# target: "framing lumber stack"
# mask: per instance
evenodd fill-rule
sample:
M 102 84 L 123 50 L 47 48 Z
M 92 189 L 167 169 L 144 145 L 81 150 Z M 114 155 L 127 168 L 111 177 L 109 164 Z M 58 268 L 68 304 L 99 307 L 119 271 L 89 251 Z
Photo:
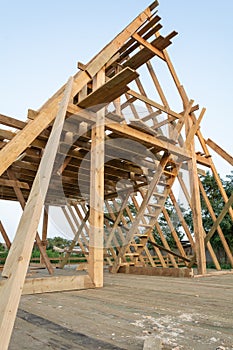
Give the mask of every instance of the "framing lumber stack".
M 157 11 L 158 1 L 154 2 L 87 64 L 78 63 L 79 71 L 37 111 L 28 110 L 28 119 L 24 122 L 0 114 L 0 123 L 5 126 L 0 130 L 0 173 L 1 199 L 20 202 L 23 212 L 14 240 L 11 244 L 4 229 L 4 217 L 1 223 L 0 230 L 10 251 L 2 273 L 3 279 L 0 283 L 0 339 L 4 339 L 1 348 L 7 350 L 21 294 L 85 288 L 102 287 L 104 262 L 111 266 L 112 274 L 119 271 L 138 273 L 139 267 L 146 273 L 170 274 L 179 275 L 189 275 L 193 265 L 197 266 L 198 275 L 206 275 L 206 248 L 218 270 L 222 269 L 211 244 L 211 237 L 217 231 L 230 263 L 233 267 L 233 257 L 220 226 L 221 221 L 228 212 L 233 220 L 233 196 L 227 197 L 211 157 L 209 147 L 218 153 L 229 163 L 233 164 L 231 156 L 212 141 L 203 137 L 201 130 L 201 121 L 206 111 L 189 99 L 177 76 L 166 49 L 177 32 L 163 36 L 159 33 L 162 27 Z M 35 240 L 41 252 L 41 260 L 51 275 L 55 272 L 45 252 L 49 209 L 52 205 L 60 207 L 74 235 L 72 243 L 60 266 L 65 266 L 74 246 L 78 243 L 88 263 L 87 274 L 61 277 L 50 276 L 46 279 L 25 280 Z M 225 205 L 220 215 L 216 217 L 199 178 L 199 173 L 204 174 L 203 166 L 213 172 Z M 177 112 L 171 107 L 155 70 L 158 65 L 165 66 L 181 108 Z M 192 256 L 187 255 L 164 204 L 169 197 L 192 249 Z M 190 231 L 183 217 L 174 188 L 178 183 L 192 211 L 194 232 Z M 200 191 L 205 201 L 213 220 L 213 226 L 210 232 L 205 232 L 202 224 Z M 166 235 L 157 220 L 163 216 L 175 242 L 175 247 L 170 247 Z M 42 238 L 37 231 L 44 206 L 44 219 Z M 157 243 L 153 233 L 156 228 L 163 245 Z M 151 86 L 148 90 L 148 80 Z

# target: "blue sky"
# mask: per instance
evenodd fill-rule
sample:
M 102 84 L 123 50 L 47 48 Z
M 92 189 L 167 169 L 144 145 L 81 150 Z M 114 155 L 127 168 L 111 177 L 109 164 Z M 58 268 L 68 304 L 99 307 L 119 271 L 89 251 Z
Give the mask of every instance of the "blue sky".
M 37 109 L 66 81 L 68 77 L 76 72 L 77 61 L 87 62 L 106 44 L 145 8 L 152 2 L 144 0 L 136 1 L 123 0 L 111 1 L 48 0 L 33 1 L 23 0 L 19 1 L 13 0 L 6 1 L 0 0 L 0 43 L 1 47 L 0 70 L 0 113 L 25 120 L 28 108 Z M 206 107 L 207 111 L 203 120 L 202 129 L 204 136 L 211 138 L 231 154 L 233 146 L 232 135 L 232 110 L 231 103 L 233 99 L 233 67 L 232 63 L 233 49 L 233 23 L 232 19 L 233 7 L 233 2 L 229 0 L 198 0 L 194 1 L 180 0 L 161 0 L 157 12 L 162 18 L 163 29 L 160 33 L 165 35 L 174 30 L 178 31 L 179 35 L 173 39 L 173 43 L 168 50 L 179 77 L 191 98 L 202 107 Z M 224 175 L 230 172 L 231 166 L 215 157 L 219 172 Z M 4 214 L 0 216 L 4 219 Z

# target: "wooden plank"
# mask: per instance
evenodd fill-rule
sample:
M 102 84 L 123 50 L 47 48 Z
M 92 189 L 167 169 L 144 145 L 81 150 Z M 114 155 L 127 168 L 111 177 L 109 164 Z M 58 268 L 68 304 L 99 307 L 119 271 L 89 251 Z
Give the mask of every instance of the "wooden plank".
M 179 173 L 178 178 L 178 179 L 181 185 L 183 191 L 188 203 L 189 203 L 190 208 L 192 209 L 193 204 L 191 200 L 191 197 L 188 192 L 186 184 L 184 182 Z M 219 264 L 218 260 L 214 251 L 209 241 L 207 244 L 207 248 L 213 261 L 215 265 L 216 269 L 220 270 L 221 268 Z M 202 231 L 199 232 L 203 232 L 203 237 L 207 236 L 206 235 L 206 234 L 203 227 L 202 226 Z M 192 259 L 190 263 L 190 266 L 192 266 L 195 261 L 195 259 Z M 193 251 L 195 251 L 195 249 L 197 248 L 193 247 Z M 196 255 L 195 256 L 196 258 Z
M 206 144 L 210 147 L 218 154 L 223 158 L 230 164 L 233 166 L 233 157 L 225 151 L 213 141 L 212 140 L 208 138 L 206 142 Z
M 174 227 L 171 219 L 168 213 L 168 212 L 165 207 L 163 207 L 162 212 L 170 230 L 173 238 L 179 251 L 181 256 L 187 259 L 187 257 L 183 247 L 178 236 L 176 231 Z M 186 261 L 188 260 L 183 260 Z
M 183 127 L 186 123 L 189 118 L 189 116 L 192 106 L 194 102 L 194 100 L 190 100 L 185 109 L 185 111 L 184 113 L 178 121 L 174 127 L 174 128 L 171 133 L 171 138 L 175 140 L 178 140 L 181 133 L 181 131 Z
M 231 275 L 233 274 L 233 270 L 223 270 L 221 271 L 215 271 L 207 273 L 204 275 L 195 275 L 192 277 L 196 278 L 211 277 L 218 276 L 227 275 Z
M 161 105 L 154 101 L 149 99 L 146 97 L 132 90 L 129 90 L 127 93 L 132 96 L 140 100 L 141 101 L 146 103 L 156 108 L 157 108 L 162 111 L 178 119 L 182 117 L 183 116 L 173 111 L 169 108 L 165 106 Z
M 115 261 L 111 271 L 112 273 L 116 273 L 118 270 L 120 266 L 120 261 L 126 252 L 130 243 L 132 240 L 134 235 L 137 230 L 141 220 L 145 213 L 145 211 L 157 185 L 160 179 L 166 165 L 169 159 L 169 155 L 165 152 L 162 158 L 156 171 L 153 178 L 149 185 L 147 193 L 144 197 L 136 216 L 129 230 L 126 235 L 125 239 L 124 244 L 121 248 L 117 257 L 116 261 Z
M 233 257 L 230 249 L 226 240 L 223 232 L 220 226 L 218 226 L 217 229 L 218 233 L 225 251 L 230 262 L 232 267 L 233 267 Z M 214 222 L 217 218 L 216 217 L 214 211 L 207 195 L 202 184 L 201 180 L 199 178 L 199 183 L 200 189 L 208 210 Z
M 162 51 L 163 49 L 171 44 L 171 41 L 167 38 L 165 38 L 161 36 L 158 37 L 152 41 L 149 46 L 151 45 L 158 50 L 153 50 L 153 51 L 147 47 L 142 48 L 141 50 L 127 60 L 123 65 L 123 67 L 127 67 L 128 66 L 132 68 L 133 69 L 138 69 L 141 65 L 145 64 L 148 60 L 152 59 L 156 54 L 159 58 L 164 59 L 164 56 Z M 145 42 L 143 42 L 144 44 L 145 46 Z
M 140 26 L 147 20 L 151 18 L 151 8 L 150 6 L 147 8 L 133 21 L 113 40 L 98 54 L 98 57 L 94 58 L 87 66 L 86 70 L 90 76 L 94 76 L 107 62 L 118 50 L 123 44 L 125 41 L 129 39 L 131 35 L 135 33 Z M 155 6 L 158 6 L 158 1 L 154 2 Z
M 152 267 L 146 266 L 148 267 L 130 266 L 123 266 L 119 268 L 118 272 L 121 273 L 132 274 L 139 275 L 156 276 L 177 277 L 185 277 L 190 278 L 194 276 L 193 269 L 189 268 L 168 268 L 156 267 Z
M 60 138 L 72 87 L 73 79 L 70 79 L 67 85 L 63 99 L 49 139 L 36 176 L 32 188 L 30 195 L 21 218 L 16 234 L 15 238 L 10 249 L 2 275 L 7 278 L 0 292 L 0 338 L 2 342 L 1 346 L 3 350 L 7 349 L 9 344 L 22 291 L 26 274 L 30 259 L 37 228 L 39 222 L 44 201 L 46 196 Z
M 232 193 L 228 200 L 225 204 L 221 212 L 217 218 L 209 232 L 207 234 L 205 238 L 205 243 L 207 243 L 211 238 L 214 234 L 217 228 L 227 213 L 230 207 L 232 207 L 233 203 L 233 193 Z
M 23 288 L 22 295 L 38 294 L 55 292 L 68 291 L 80 290 L 90 288 L 94 288 L 94 285 L 88 275 L 75 275 L 71 276 L 57 276 L 41 278 L 29 278 L 25 279 L 25 282 Z M 6 282 L 5 280 L 0 282 L 0 294 L 2 288 Z
M 221 180 L 214 164 L 211 158 L 207 159 L 209 160 L 210 166 L 217 184 L 224 201 L 225 201 L 226 204 L 228 201 L 228 197 L 224 188 Z M 197 133 L 197 135 L 203 149 L 203 150 L 208 157 L 209 155 L 209 151 L 207 145 L 206 147 L 206 142 L 200 130 L 198 130 Z M 229 208 L 229 214 L 232 220 L 233 220 L 233 210 L 231 206 Z
M 115 75 L 109 80 L 78 103 L 78 106 L 85 109 L 90 109 L 96 111 L 103 108 L 102 104 L 106 104 L 114 100 L 121 95 L 129 90 L 127 84 L 136 79 L 139 75 L 133 70 L 129 68 L 126 68 L 121 71 Z
M 110 120 L 106 120 L 105 124 L 106 129 L 110 130 L 117 134 L 123 135 L 124 137 L 134 139 L 139 142 L 149 147 L 158 147 L 164 150 L 168 150 L 171 153 L 179 156 L 183 159 L 189 160 L 191 156 L 188 150 L 180 148 L 182 147 L 177 147 L 167 142 L 158 139 L 150 135 L 144 133 L 138 130 L 136 130 L 125 124 L 114 123 Z M 80 113 L 80 108 L 72 104 L 71 103 L 68 107 L 69 114 L 70 113 L 77 115 Z M 90 117 L 92 121 L 95 121 L 94 113 L 86 113 L 88 119 Z
M 16 119 L 5 115 L 0 114 L 0 123 L 6 126 L 12 127 L 18 129 L 23 129 L 25 127 L 26 123 L 22 121 Z
M 152 242 L 149 238 L 148 243 L 150 243 L 154 246 L 168 253 L 181 259 L 187 262 L 190 262 L 190 258 L 189 260 L 188 258 L 178 254 L 170 250 L 163 247 L 163 246 L 156 244 L 158 243 Z
M 11 245 L 10 239 L 9 238 L 3 225 L 0 219 L 0 231 L 5 242 L 8 249 L 10 249 Z
M 65 265 L 66 265 L 69 258 L 75 246 L 82 231 L 87 220 L 88 220 L 90 212 L 89 213 L 89 209 L 82 221 L 70 245 L 67 252 L 66 253 L 60 264 L 60 268 L 63 269 Z
M 46 251 L 45 251 L 39 235 L 37 231 L 36 234 L 36 242 L 37 244 L 44 261 L 49 273 L 52 274 L 53 274 L 54 270 L 47 255 Z M 24 196 L 20 188 L 16 187 L 14 187 L 14 191 L 19 202 L 21 206 L 22 210 L 24 210 L 26 205 L 26 200 L 25 202 Z M 10 167 L 7 171 L 7 173 L 10 179 L 14 181 L 15 181 L 16 178 L 14 173 Z
M 196 154 L 196 159 L 197 163 L 205 166 L 209 168 L 211 167 L 211 163 L 210 159 L 199 155 L 200 154 Z
M 199 128 L 205 112 L 206 110 L 207 109 L 203 108 L 198 119 L 193 125 L 190 129 L 187 135 L 185 142 L 185 146 L 189 144 L 194 137 L 194 136 Z
M 40 255 L 40 262 L 41 264 L 45 263 L 46 265 L 46 259 L 45 261 L 43 257 L 46 253 L 47 256 L 46 249 L 47 245 L 47 241 L 48 223 L 48 215 L 49 207 L 48 205 L 44 205 L 43 219 L 42 234 L 42 239 L 39 245 L 39 246 L 42 250 L 42 251 Z
M 28 184 L 29 183 L 18 181 L 19 180 L 14 180 L 2 179 L 1 177 L 0 182 L 0 186 L 13 187 L 21 188 L 26 189 L 28 189 L 29 191 L 30 188 Z
M 176 200 L 175 196 L 172 190 L 170 190 L 169 195 L 175 209 L 178 216 L 179 220 L 182 225 L 186 235 L 189 240 L 190 243 L 193 249 L 195 248 L 195 244 L 192 236 L 188 226 L 183 216 L 183 214 L 177 201 Z
M 89 248 L 89 259 L 88 272 L 93 282 L 96 287 L 103 287 L 103 242 L 104 212 L 104 171 L 105 151 L 104 147 L 105 137 L 105 109 L 103 108 L 96 113 L 96 123 L 92 128 L 91 157 L 90 180 L 90 217 L 89 221 L 90 225 Z M 105 71 L 103 68 L 96 76 L 93 85 L 94 89 L 97 89 L 105 83 Z
M 111 230 L 106 240 L 105 246 L 108 248 L 112 246 L 111 243 L 114 236 L 115 238 L 115 232 L 119 225 L 121 220 L 124 213 L 124 211 L 128 202 L 129 197 L 130 193 L 131 192 L 126 192 L 124 196 L 125 196 L 124 201 L 123 199 L 122 204 L 117 216 L 112 227 L 111 226 Z
M 188 165 L 189 167 L 189 172 L 190 180 L 192 209 L 193 218 L 193 222 L 195 241 L 195 248 L 197 260 L 197 264 L 198 274 L 206 274 L 206 259 L 204 239 L 202 219 L 202 213 L 200 199 L 200 193 L 199 189 L 198 176 L 196 162 L 196 158 L 194 146 L 194 140 L 189 145 L 189 146 L 193 154 L 193 156 Z
M 186 159 L 187 160 L 191 158 L 189 151 L 173 145 L 173 144 L 160 140 L 159 139 L 152 136 L 144 133 L 144 132 L 134 129 L 129 126 L 125 124 L 109 123 L 107 123 L 106 126 L 107 129 L 112 131 L 118 134 L 125 136 L 129 139 L 133 139 L 147 146 L 157 147 L 161 149 L 162 150 L 166 150 L 170 153 L 174 154 L 178 156 L 184 160 Z
M 142 45 L 149 50 L 154 54 L 161 58 L 161 59 L 165 60 L 165 58 L 163 52 L 158 49 L 150 43 L 143 38 L 137 33 L 135 33 L 131 36 Z
M 157 14 L 154 18 L 150 19 L 151 20 L 136 33 L 145 39 L 146 40 L 148 39 L 163 27 L 160 23 L 158 23 L 161 19 Z M 140 44 L 134 41 L 136 40 L 132 37 L 120 48 L 119 53 L 121 54 L 119 58 L 121 59 L 126 57 L 130 55 L 134 50 L 138 48 Z M 115 62 L 117 58 L 115 58 Z
M 61 99 L 65 89 L 65 84 L 40 108 L 39 113 L 35 120 L 31 120 L 14 138 L 14 139 L 5 146 L 0 152 L 0 176 L 15 160 L 32 142 L 54 119 L 58 110 L 58 104 Z M 86 71 L 79 71 L 74 77 L 74 81 L 72 94 L 73 98 L 90 80 L 90 77 L 95 75 L 130 37 L 145 21 L 151 17 L 151 9 L 148 7 L 118 35 L 99 53 L 87 64 Z

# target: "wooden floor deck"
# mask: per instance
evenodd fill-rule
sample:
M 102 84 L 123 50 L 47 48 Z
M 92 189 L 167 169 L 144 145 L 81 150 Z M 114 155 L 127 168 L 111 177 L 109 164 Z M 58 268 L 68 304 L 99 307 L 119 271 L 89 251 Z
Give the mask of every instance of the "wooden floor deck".
M 14 330 L 9 349 L 14 350 L 30 349 L 45 350 L 57 349 L 61 350 L 74 349 L 103 349 L 116 350 L 125 349 L 129 350 L 154 349 L 185 349 L 212 350 L 222 346 L 226 349 L 233 349 L 233 275 L 226 275 L 197 279 L 168 278 L 164 277 L 139 276 L 119 274 L 113 275 L 105 273 L 105 287 L 101 289 L 93 289 L 70 292 L 27 295 L 22 297 Z

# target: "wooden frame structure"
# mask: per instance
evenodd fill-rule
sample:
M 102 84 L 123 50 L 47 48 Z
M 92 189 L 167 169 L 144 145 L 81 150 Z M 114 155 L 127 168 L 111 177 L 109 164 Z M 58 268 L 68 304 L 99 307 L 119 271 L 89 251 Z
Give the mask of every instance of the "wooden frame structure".
M 220 226 L 221 221 L 227 212 L 233 220 L 233 196 L 227 197 L 209 152 L 209 147 L 218 153 L 229 163 L 233 164 L 232 157 L 212 141 L 203 137 L 200 126 L 206 109 L 199 110 L 199 106 L 189 99 L 177 76 L 166 49 L 177 32 L 163 36 L 159 33 L 162 27 L 157 11 L 158 2 L 154 1 L 112 41 L 86 65 L 78 63 L 79 71 L 37 111 L 28 110 L 28 118 L 25 122 L 0 114 L 0 123 L 10 129 L 0 128 L 0 173 L 1 199 L 18 201 L 22 205 L 23 213 L 2 274 L 3 278 L 0 282 L 0 336 L 2 349 L 7 349 L 12 331 L 21 294 L 85 288 L 103 287 L 103 261 L 111 266 L 111 272 L 153 273 L 190 276 L 195 263 L 199 275 L 206 274 L 206 260 L 205 249 L 208 249 L 217 270 L 221 268 L 211 243 L 211 237 L 217 231 L 230 263 L 233 268 L 233 256 Z M 48 209 L 51 205 L 60 207 L 74 235 L 73 241 L 60 267 L 64 267 L 73 248 L 78 243 L 88 263 L 88 272 L 82 275 L 55 277 L 51 276 L 46 279 L 25 280 L 35 239 L 41 253 L 41 260 L 51 275 L 55 272 L 45 252 L 48 221 Z M 203 167 L 211 170 L 217 183 L 225 205 L 220 215 L 216 217 L 197 173 L 203 174 Z M 162 87 L 156 69 L 161 64 L 165 66 L 180 107 L 176 112 L 171 106 Z M 191 258 L 186 252 L 164 205 L 169 197 L 192 249 Z M 190 231 L 180 208 L 176 191 L 178 183 L 192 211 L 194 234 Z M 200 191 L 205 201 L 213 221 L 211 232 L 205 232 L 202 224 Z M 175 243 L 175 247 L 170 247 L 165 234 L 157 219 L 163 215 Z M 43 207 L 45 208 L 42 239 L 37 231 Z M 7 246 L 11 246 L 1 222 L 1 230 Z M 157 243 L 153 233 L 155 228 L 163 245 Z

